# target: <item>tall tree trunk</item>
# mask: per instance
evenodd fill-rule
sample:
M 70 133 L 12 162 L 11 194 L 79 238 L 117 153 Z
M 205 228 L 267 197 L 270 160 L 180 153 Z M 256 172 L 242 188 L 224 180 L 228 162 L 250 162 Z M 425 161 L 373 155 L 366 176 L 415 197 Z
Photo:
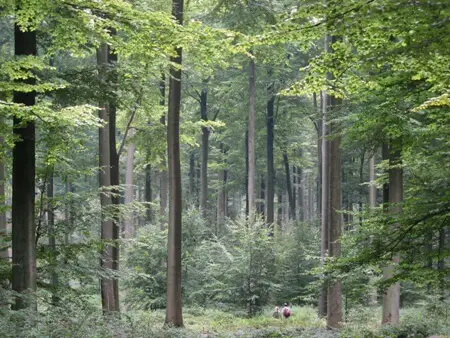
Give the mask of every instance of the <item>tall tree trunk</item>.
M 167 164 L 166 160 L 167 154 L 166 151 L 162 157 L 162 162 L 161 164 L 162 168 L 160 172 L 160 227 L 162 231 L 165 227 L 166 221 L 166 212 L 168 196 L 168 190 L 167 183 L 168 179 L 167 174 Z M 165 107 L 165 77 L 162 73 L 160 84 L 160 92 L 161 96 L 160 101 L 160 106 Z M 160 124 L 166 125 L 166 118 L 164 113 L 160 119 Z
M 294 209 L 295 219 L 299 218 L 297 216 L 298 209 L 297 211 L 297 195 L 296 197 L 297 191 L 297 169 L 295 165 L 293 165 L 292 168 L 292 200 L 294 207 Z
M 260 200 L 258 204 L 258 214 L 262 216 L 263 220 L 264 219 L 265 213 L 265 177 L 263 176 L 261 176 L 260 183 L 260 197 L 259 195 Z
M 277 224 L 280 231 L 282 228 L 282 221 L 283 209 L 283 205 L 282 194 L 281 189 L 278 190 L 277 199 Z
M 209 129 L 206 127 L 202 127 L 202 137 L 201 156 L 200 189 L 200 204 L 199 208 L 203 218 L 206 218 L 207 212 L 208 186 L 208 178 L 207 171 L 208 167 L 209 133 Z M 205 86 L 201 92 L 200 99 L 200 103 L 201 119 L 204 121 L 208 121 L 207 110 L 207 90 Z
M 255 206 L 256 208 L 255 199 L 255 66 L 253 58 L 251 58 L 249 64 L 249 113 L 248 136 L 248 189 L 249 217 L 250 222 L 253 222 L 255 214 Z
M 129 145 L 127 150 L 126 169 L 125 205 L 129 206 L 133 201 L 133 193 L 134 189 L 133 180 L 134 160 L 135 146 L 132 140 Z M 129 239 L 133 237 L 134 229 L 134 213 L 131 211 L 127 211 L 127 216 L 126 214 L 125 220 L 124 235 L 125 239 Z M 134 128 L 130 129 L 129 137 L 132 138 L 134 135 Z
M 369 191 L 369 205 L 372 210 L 376 207 L 376 201 L 377 189 L 375 184 L 375 155 L 374 155 L 370 158 L 369 165 L 369 178 L 370 182 Z M 371 297 L 372 303 L 376 305 L 378 302 L 378 298 L 377 296 L 378 292 L 377 288 L 374 288 L 373 292 L 371 293 Z
M 249 214 L 249 192 L 248 188 L 249 180 L 248 181 L 249 175 L 249 150 L 248 139 L 249 141 L 248 132 L 248 127 L 245 132 L 245 160 L 246 166 L 245 179 L 245 185 L 246 205 L 245 214 L 248 218 Z
M 53 168 L 49 168 L 49 176 L 47 186 L 47 212 L 48 230 L 49 248 L 51 252 L 51 264 L 52 268 L 51 279 L 52 302 L 55 306 L 58 302 L 58 276 L 56 272 L 57 262 L 56 238 L 55 227 L 55 222 L 53 202 L 54 192 L 54 175 Z
M 99 163 L 100 169 L 100 198 L 102 214 L 101 239 L 105 241 L 102 251 L 101 268 L 113 270 L 116 267 L 114 262 L 115 258 L 114 251 L 115 246 L 111 242 L 114 238 L 115 226 L 113 220 L 104 214 L 111 212 L 112 200 L 110 191 L 112 179 L 111 178 L 111 148 L 110 144 L 111 140 L 110 115 L 105 101 L 99 104 L 99 117 L 105 125 L 99 129 Z M 102 309 L 106 313 L 118 311 L 114 281 L 113 279 L 106 278 L 102 278 L 101 283 Z M 108 48 L 106 44 L 102 44 L 97 51 L 97 61 L 99 68 L 99 75 L 101 79 L 106 80 L 106 76 L 108 57 Z
M 403 171 L 401 167 L 401 150 L 398 144 L 391 144 L 389 151 L 389 206 L 390 214 L 394 217 L 401 212 L 401 208 L 398 204 L 402 202 L 403 198 Z M 388 289 L 383 291 L 382 314 L 382 324 L 399 324 L 400 292 L 400 284 L 398 282 L 388 287 Z M 383 279 L 387 280 L 394 277 L 395 267 L 399 262 L 399 256 L 396 255 L 392 258 L 393 264 L 383 268 Z
M 267 210 L 266 223 L 269 225 L 273 224 L 274 220 L 274 192 L 275 194 L 274 185 L 275 176 L 274 163 L 274 106 L 275 96 L 273 93 L 273 83 L 271 83 L 268 88 L 269 99 L 267 103 L 267 146 L 266 144 L 267 155 Z
M 36 288 L 36 257 L 34 207 L 35 199 L 35 125 L 33 121 L 24 122 L 20 117 L 14 117 L 13 130 L 16 139 L 13 151 L 12 186 L 12 289 L 20 294 L 26 291 L 34 292 Z M 16 56 L 37 55 L 36 31 L 23 31 L 15 24 L 15 33 L 14 39 Z M 14 102 L 32 107 L 35 103 L 35 92 L 14 92 Z M 28 302 L 23 298 L 17 297 L 12 308 L 17 310 L 29 307 L 35 309 L 37 305 L 32 301 Z M 23 81 L 28 84 L 34 84 L 33 78 Z
M 224 223 L 226 212 L 226 177 L 227 173 L 225 168 L 220 168 L 218 175 L 218 181 L 219 187 L 218 185 L 217 200 L 217 223 L 219 227 Z M 220 151 L 225 158 L 226 151 L 222 143 L 220 143 Z
M 328 253 L 328 236 L 329 200 L 329 168 L 328 164 L 329 148 L 329 142 L 327 139 L 328 133 L 326 124 L 327 122 L 326 92 L 322 91 L 322 137 L 321 151 L 322 157 L 322 172 L 321 176 L 322 180 L 321 187 L 322 187 L 321 194 L 322 192 L 321 199 L 321 258 L 323 262 Z M 327 316 L 327 288 L 324 286 L 321 291 L 319 299 L 319 315 L 323 317 Z
M 5 170 L 4 163 L 0 161 L 0 238 L 7 236 L 7 226 L 6 211 L 4 210 L 6 198 L 5 193 Z M 8 249 L 0 250 L 0 259 L 8 259 Z M 4 147 L 4 138 L 0 135 L 0 147 Z M 4 122 L 2 117 L 0 117 L 0 124 L 3 124 Z
M 369 191 L 369 205 L 372 209 L 376 207 L 376 193 L 377 189 L 375 183 L 375 178 L 376 180 L 375 173 L 375 156 L 370 157 L 369 168 L 369 178 L 370 182 Z
M 339 212 L 342 206 L 341 195 L 342 166 L 341 165 L 341 151 L 340 147 L 341 139 L 337 126 L 333 123 L 330 127 L 332 132 L 336 134 L 330 142 L 329 167 L 330 167 L 329 188 L 329 220 L 328 224 L 329 234 L 329 257 L 339 257 L 341 252 L 340 238 L 342 223 L 342 217 Z M 331 283 L 328 288 L 327 311 L 327 326 L 331 328 L 340 328 L 342 320 L 342 298 L 341 281 L 338 280 Z M 342 104 L 342 100 L 329 95 L 329 105 L 332 112 L 338 111 Z M 336 41 L 336 37 L 332 37 L 332 42 Z
M 297 183 L 298 181 L 297 190 L 297 206 L 299 218 L 299 220 L 303 222 L 305 219 L 304 192 L 304 191 L 303 187 L 305 183 L 303 179 L 303 170 L 301 167 L 297 167 Z
M 152 193 L 153 195 L 152 186 L 152 168 L 150 163 L 148 163 L 145 168 L 145 202 L 147 203 L 146 208 L 146 222 L 148 223 L 152 223 L 153 221 L 152 212 L 152 208 L 151 204 L 153 200 L 153 198 Z
M 189 195 L 191 199 L 195 194 L 195 152 L 193 151 L 191 151 L 189 157 Z
M 291 181 L 290 174 L 290 169 L 289 162 L 287 154 L 283 151 L 283 160 L 285 168 L 286 181 L 288 198 L 289 212 L 290 218 L 294 220 L 295 220 L 295 205 L 293 197 Z
M 119 249 L 120 227 L 120 222 L 117 209 L 120 203 L 120 189 L 118 188 L 120 184 L 119 163 L 119 157 L 116 146 L 116 111 L 117 109 L 115 99 L 108 101 L 107 113 L 109 114 L 109 141 L 111 185 L 115 187 L 111 190 L 113 194 L 111 197 L 111 202 L 113 206 L 113 220 L 112 237 L 113 243 L 111 248 L 112 250 L 112 270 L 119 271 Z M 113 88 L 108 89 L 114 93 L 115 93 L 114 89 L 118 82 L 118 77 L 115 69 L 115 65 L 117 61 L 117 55 L 112 51 L 110 46 L 108 44 L 107 51 L 107 59 L 109 66 L 111 69 L 108 76 L 110 85 L 112 84 Z M 114 301 L 114 311 L 118 312 L 120 310 L 118 280 L 116 277 L 113 281 Z M 116 30 L 112 27 L 110 31 L 112 36 L 116 35 Z
M 317 197 L 317 213 L 319 217 L 321 215 L 321 211 L 322 205 L 321 207 L 322 193 L 322 110 L 323 112 L 322 103 L 322 95 L 320 98 L 321 105 L 320 110 L 317 103 L 317 98 L 316 93 L 313 93 L 313 103 L 315 112 L 315 116 L 317 117 L 317 158 L 318 164 L 317 183 L 317 189 L 316 193 Z
M 179 327 L 183 326 L 182 309 L 182 296 L 181 279 L 182 267 L 181 263 L 182 227 L 182 203 L 180 154 L 179 133 L 181 94 L 181 69 L 172 67 L 170 71 L 169 90 L 168 131 L 167 131 L 169 182 L 170 197 L 169 212 L 168 247 L 167 274 L 167 289 L 166 298 L 167 302 L 165 323 Z M 180 25 L 182 25 L 183 15 L 183 0 L 173 0 L 172 7 L 172 14 L 176 19 Z M 176 50 L 176 56 L 171 57 L 171 61 L 181 67 L 182 61 L 182 50 L 179 46 Z

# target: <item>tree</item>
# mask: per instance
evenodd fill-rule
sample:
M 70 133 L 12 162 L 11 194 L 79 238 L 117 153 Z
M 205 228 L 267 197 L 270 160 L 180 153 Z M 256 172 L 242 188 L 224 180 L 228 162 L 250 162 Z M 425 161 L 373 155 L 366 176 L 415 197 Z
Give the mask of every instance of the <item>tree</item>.
M 114 262 L 116 258 L 114 253 L 115 247 L 114 239 L 115 225 L 111 213 L 112 200 L 111 191 L 111 139 L 110 134 L 111 130 L 110 126 L 111 120 L 111 116 L 105 99 L 99 103 L 99 118 L 103 121 L 104 126 L 99 128 L 99 151 L 100 181 L 100 199 L 102 210 L 101 239 L 105 241 L 103 245 L 101 263 L 102 268 L 112 270 L 116 267 Z M 116 287 L 113 278 L 103 277 L 101 283 L 102 308 L 105 313 L 119 311 Z M 107 77 L 108 47 L 104 42 L 97 50 L 97 62 L 99 69 L 99 78 L 104 81 Z
M 36 256 L 35 235 L 36 229 L 34 212 L 35 198 L 35 122 L 16 115 L 13 122 L 14 134 L 16 139 L 13 151 L 12 188 L 12 259 L 13 266 L 12 273 L 12 287 L 15 292 L 22 293 L 28 290 L 32 293 L 36 290 Z M 16 23 L 14 27 L 14 37 L 15 55 L 20 58 L 37 56 L 36 30 L 26 29 Z M 14 91 L 14 102 L 29 107 L 34 106 L 36 93 L 32 91 Z M 35 304 L 32 300 L 27 301 L 23 298 L 17 296 L 13 308 L 17 310 L 28 307 L 35 308 Z M 31 76 L 22 82 L 29 85 L 35 84 L 35 77 Z
M 389 153 L 389 202 L 390 214 L 395 218 L 401 211 L 401 207 L 399 204 L 403 199 L 403 170 L 401 167 L 401 149 L 398 142 L 395 143 L 391 142 Z M 382 324 L 399 324 L 400 292 L 400 283 L 397 282 L 389 286 L 387 290 L 383 290 L 382 307 Z M 395 267 L 399 262 L 400 259 L 398 255 L 392 256 L 392 264 L 383 269 L 383 279 L 388 280 L 394 276 Z
M 204 218 L 206 218 L 207 209 L 208 191 L 208 168 L 209 134 L 209 128 L 203 125 L 202 130 L 201 155 L 200 185 L 199 209 L 201 213 Z M 207 94 L 206 81 L 204 81 L 202 90 L 200 94 L 200 110 L 201 120 L 205 122 L 208 121 L 207 108 Z
M 126 167 L 126 171 L 125 204 L 131 204 L 133 201 L 133 192 L 134 188 L 133 183 L 134 156 L 135 150 L 135 146 L 133 142 L 130 142 L 127 151 Z M 125 221 L 124 237 L 128 239 L 132 238 L 134 231 L 134 227 L 133 212 L 128 212 Z M 129 136 L 133 137 L 134 133 L 134 129 L 131 129 Z M 146 197 L 148 194 L 146 191 Z
M 273 83 L 271 83 L 268 88 L 267 114 L 267 143 L 266 147 L 267 153 L 267 203 L 266 211 L 267 210 L 266 222 L 270 227 L 274 222 L 274 199 L 275 191 L 274 187 L 275 183 L 274 158 L 274 108 L 275 96 L 273 92 Z
M 249 218 L 250 222 L 252 222 L 255 216 L 255 210 L 256 206 L 255 197 L 255 63 L 252 57 L 249 62 L 249 109 L 248 132 L 248 141 L 247 139 L 248 147 L 248 185 L 247 183 Z
M 167 135 L 167 144 L 170 200 L 169 208 L 168 249 L 167 272 L 167 302 L 165 323 L 180 327 L 183 326 L 182 309 L 181 276 L 181 247 L 182 215 L 182 205 L 180 155 L 179 132 L 181 97 L 181 75 L 182 55 L 182 47 L 176 48 L 176 56 L 171 57 L 171 61 L 176 65 L 170 69 L 169 92 L 168 124 Z M 181 26 L 183 23 L 183 0 L 173 0 L 172 7 L 172 14 Z

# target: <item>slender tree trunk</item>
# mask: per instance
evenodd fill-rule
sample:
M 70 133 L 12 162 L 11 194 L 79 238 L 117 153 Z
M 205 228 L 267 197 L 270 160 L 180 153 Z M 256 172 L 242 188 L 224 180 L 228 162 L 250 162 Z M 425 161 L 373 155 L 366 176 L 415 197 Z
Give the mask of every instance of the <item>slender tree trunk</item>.
M 168 126 L 167 139 L 168 149 L 167 150 L 168 156 L 169 182 L 170 197 L 169 210 L 168 249 L 167 272 L 167 291 L 166 296 L 167 302 L 165 323 L 179 327 L 183 327 L 182 308 L 182 298 L 181 277 L 182 267 L 181 263 L 182 227 L 182 203 L 180 153 L 179 134 L 181 95 L 181 69 L 172 67 L 170 71 L 169 90 Z M 172 14 L 181 26 L 183 19 L 183 0 L 173 0 L 172 7 Z M 181 66 L 182 62 L 182 50 L 179 46 L 176 50 L 176 56 L 171 57 L 172 62 Z
M 249 69 L 249 113 L 248 136 L 248 186 L 249 220 L 253 222 L 255 214 L 255 206 L 256 208 L 255 199 L 255 67 L 254 60 L 250 58 Z
M 316 193 L 317 197 L 317 213 L 319 217 L 321 213 L 322 187 L 322 110 L 323 112 L 322 105 L 322 97 L 320 98 L 321 104 L 321 109 L 318 109 L 317 99 L 316 92 L 313 95 L 313 102 L 316 118 L 317 116 L 317 158 L 318 162 L 317 185 L 317 189 Z
M 313 219 L 314 211 L 314 185 L 313 180 L 308 178 L 308 201 L 309 199 L 308 208 L 308 220 L 312 220 Z
M 195 194 L 195 155 L 194 151 L 191 151 L 189 157 L 189 195 L 191 199 Z
M 113 219 L 112 238 L 113 242 L 112 247 L 112 270 L 119 271 L 119 249 L 120 227 L 120 222 L 117 209 L 120 203 L 120 189 L 118 188 L 120 184 L 119 163 L 119 156 L 117 152 L 116 143 L 116 103 L 114 98 L 108 102 L 107 112 L 109 115 L 109 141 L 111 185 L 116 187 L 112 189 L 113 195 L 111 196 L 111 200 L 113 207 Z M 107 48 L 107 59 L 109 66 L 112 70 L 108 76 L 109 80 L 113 87 L 108 89 L 113 92 L 118 82 L 117 73 L 115 69 L 115 65 L 117 61 L 117 54 L 113 53 L 109 45 Z M 114 311 L 120 312 L 118 280 L 117 278 L 113 280 L 114 302 L 115 300 Z M 115 29 L 111 27 L 111 36 L 117 35 Z
M 322 171 L 321 178 L 322 176 L 321 205 L 321 258 L 323 262 L 328 253 L 328 232 L 329 204 L 328 206 L 329 198 L 329 168 L 328 164 L 329 148 L 329 142 L 327 139 L 328 133 L 326 124 L 327 122 L 326 92 L 322 92 L 322 129 L 322 147 L 321 151 L 322 157 Z M 327 314 L 327 288 L 324 286 L 321 291 L 319 299 L 319 315 L 324 318 Z
M 153 195 L 152 186 L 152 169 L 151 164 L 147 164 L 145 168 L 145 202 L 147 203 L 146 208 L 146 222 L 148 223 L 152 223 L 153 221 L 152 212 L 152 208 L 151 204 L 153 200 L 153 198 L 152 193 Z
M 168 182 L 167 171 L 167 164 L 166 159 L 167 153 L 165 152 L 163 156 L 161 165 L 162 169 L 160 172 L 160 226 L 161 230 L 165 229 L 166 219 L 166 212 L 168 196 L 167 193 L 168 193 L 167 180 Z M 165 78 L 164 73 L 161 78 L 160 85 L 160 92 L 161 96 L 160 101 L 160 106 L 165 106 Z M 160 119 L 160 124 L 166 125 L 166 118 L 164 113 Z
M 100 179 L 100 198 L 102 213 L 101 240 L 110 241 L 114 240 L 115 225 L 113 221 L 107 213 L 111 212 L 112 200 L 110 191 L 111 187 L 111 148 L 110 144 L 111 140 L 110 134 L 111 130 L 110 125 L 110 115 L 107 109 L 106 103 L 102 102 L 99 105 L 99 117 L 106 126 L 99 128 L 99 153 Z M 118 311 L 117 304 L 114 279 L 102 278 L 101 281 L 102 309 L 106 313 Z M 115 246 L 110 243 L 105 243 L 102 250 L 101 267 L 105 269 L 109 269 L 113 270 L 115 266 L 114 262 L 115 256 L 113 251 Z M 106 67 L 108 60 L 108 48 L 106 44 L 102 44 L 97 51 L 97 61 L 99 68 L 99 76 L 105 80 L 106 76 Z
M 305 210 L 304 191 L 303 187 L 305 183 L 303 177 L 303 169 L 299 167 L 297 167 L 298 181 L 297 179 L 298 184 L 297 189 L 297 193 L 298 197 L 297 198 L 298 203 L 298 208 L 299 220 L 303 222 L 305 219 Z
M 249 182 L 248 177 L 249 179 L 249 150 L 248 139 L 249 141 L 248 132 L 248 127 L 245 132 L 245 159 L 246 165 L 245 180 L 245 184 L 246 204 L 246 209 L 245 209 L 247 218 L 249 215 L 249 192 L 248 188 Z
M 288 200 L 289 208 L 289 214 L 291 219 L 295 220 L 295 205 L 293 197 L 291 182 L 290 173 L 290 169 L 288 157 L 286 153 L 284 151 L 283 156 L 283 160 L 285 168 L 286 181 L 287 187 Z
M 202 217 L 206 219 L 207 213 L 208 186 L 208 176 L 207 172 L 208 168 L 209 129 L 206 127 L 202 127 L 202 136 L 201 159 L 200 186 L 200 205 L 199 207 Z M 204 121 L 208 121 L 207 110 L 207 89 L 203 87 L 200 97 L 201 119 Z
M 217 223 L 219 226 L 223 225 L 225 219 L 226 211 L 226 180 L 227 172 L 225 168 L 220 168 L 218 175 L 218 181 L 219 185 L 217 195 L 218 193 L 217 200 Z M 224 145 L 220 142 L 220 150 L 223 156 L 223 163 L 225 163 L 225 158 L 226 150 L 224 149 Z
M 274 196 L 275 192 L 274 185 L 275 176 L 274 163 L 274 108 L 275 96 L 273 93 L 273 83 L 271 83 L 268 88 L 269 99 L 267 103 L 267 143 L 266 147 L 267 153 L 267 211 L 266 222 L 269 226 L 274 223 Z
M 297 214 L 298 210 L 297 209 L 297 195 L 296 197 L 297 191 L 297 169 L 293 164 L 292 169 L 292 200 L 294 207 L 295 220 L 296 219 L 298 219 Z
M 12 288 L 15 292 L 22 293 L 26 291 L 33 293 L 36 289 L 36 269 L 35 222 L 34 210 L 35 196 L 35 124 L 31 121 L 26 122 L 18 117 L 14 117 L 13 130 L 16 139 L 13 151 L 12 186 Z M 22 31 L 16 24 L 14 28 L 15 56 L 37 55 L 36 31 Z M 28 106 L 35 106 L 35 92 L 14 92 L 14 102 Z M 27 301 L 23 298 L 17 297 L 12 308 L 17 310 L 29 307 L 36 309 L 35 301 Z M 28 79 L 24 83 L 34 84 L 34 80 Z
M 129 204 L 133 203 L 134 191 L 133 173 L 134 167 L 134 160 L 135 146 L 132 140 L 127 149 L 126 170 L 125 205 L 129 207 Z M 124 237 L 125 239 L 129 239 L 133 237 L 134 231 L 134 213 L 131 211 L 127 211 L 127 214 L 125 218 Z M 132 138 L 134 135 L 134 129 L 130 129 L 129 137 Z
M 5 170 L 4 163 L 0 161 L 0 238 L 7 236 L 7 224 L 6 213 L 4 210 L 6 198 L 5 193 L 5 183 L 6 185 L 5 176 Z M 7 248 L 4 250 L 0 250 L 0 259 L 9 259 L 8 250 Z M 0 135 L 0 147 L 4 147 L 4 138 Z M 0 117 L 0 125 L 4 122 L 2 117 Z
M 57 265 L 56 235 L 55 230 L 55 220 L 53 207 L 54 187 L 54 177 L 53 168 L 50 168 L 49 176 L 47 186 L 47 200 L 48 198 L 47 207 L 48 235 L 49 243 L 49 247 L 52 255 L 51 260 L 52 269 L 51 280 L 52 302 L 55 306 L 58 302 L 58 295 L 57 297 L 58 289 L 58 276 L 55 270 Z
M 376 206 L 376 191 L 377 191 L 375 183 L 375 178 L 376 180 L 375 173 L 375 156 L 370 157 L 369 168 L 369 178 L 370 182 L 369 191 L 369 204 L 371 208 L 375 208 Z
M 265 180 L 264 176 L 261 176 L 260 185 L 260 201 L 258 204 L 259 208 L 258 209 L 258 214 L 262 216 L 263 220 L 265 216 Z
M 369 191 L 369 205 L 372 210 L 376 207 L 376 201 L 377 189 L 374 183 L 376 178 L 375 175 L 375 155 L 374 155 L 370 158 L 369 165 L 369 178 L 370 182 Z M 378 298 L 377 296 L 378 292 L 377 288 L 374 288 L 373 292 L 371 293 L 371 297 L 372 303 L 376 305 L 378 302 Z
M 278 192 L 277 197 L 277 224 L 280 231 L 282 228 L 282 224 L 283 206 L 282 195 L 281 188 Z
M 341 155 L 341 151 L 340 147 L 341 139 L 341 135 L 335 135 L 330 142 L 330 158 L 329 197 L 330 201 L 329 218 L 329 257 L 339 257 L 341 252 L 340 238 L 342 223 L 342 215 L 338 212 L 342 209 L 341 194 L 341 182 L 342 178 Z M 331 283 L 328 288 L 327 313 L 327 326 L 331 328 L 340 328 L 342 320 L 342 298 L 341 281 L 338 280 Z M 330 107 L 332 112 L 336 112 L 342 106 L 342 100 L 329 96 Z M 331 127 L 332 132 L 338 134 L 337 127 L 333 124 Z M 332 38 L 334 43 L 336 38 Z
M 391 149 L 389 149 L 389 206 L 390 214 L 394 217 L 401 212 L 401 208 L 398 204 L 402 202 L 403 198 L 403 171 L 401 167 L 401 149 L 396 145 L 391 145 Z M 382 313 L 382 324 L 399 324 L 400 292 L 400 284 L 398 282 L 388 287 L 389 288 L 383 292 Z M 395 255 L 392 259 L 393 264 L 383 268 L 383 279 L 387 280 L 394 277 L 395 267 L 399 262 L 399 256 Z

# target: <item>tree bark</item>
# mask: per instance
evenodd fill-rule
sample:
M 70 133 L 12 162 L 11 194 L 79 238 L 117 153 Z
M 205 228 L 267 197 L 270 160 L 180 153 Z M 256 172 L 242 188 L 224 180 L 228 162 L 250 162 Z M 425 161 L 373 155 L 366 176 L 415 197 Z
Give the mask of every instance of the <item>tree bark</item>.
M 256 208 L 255 199 L 255 66 L 254 61 L 251 57 L 249 64 L 249 114 L 248 137 L 248 194 L 249 214 L 249 218 L 250 222 L 253 222 L 255 215 L 255 206 Z
M 208 176 L 207 172 L 208 168 L 209 129 L 206 127 L 202 127 L 202 135 L 201 158 L 200 186 L 200 204 L 199 208 L 203 218 L 206 218 L 207 214 L 208 185 Z M 207 110 L 207 89 L 204 87 L 201 92 L 200 99 L 200 103 L 201 119 L 204 121 L 208 121 Z
M 317 213 L 319 217 L 321 215 L 321 211 L 322 205 L 321 207 L 322 193 L 322 110 L 323 112 L 322 103 L 322 96 L 320 99 L 321 104 L 320 110 L 317 103 L 317 98 L 316 93 L 313 93 L 313 103 L 316 117 L 317 117 L 317 157 L 318 162 L 317 185 L 317 192 L 316 190 L 317 198 Z
M 341 139 L 337 126 L 333 123 L 330 127 L 332 132 L 336 133 L 330 142 L 329 167 L 330 167 L 329 188 L 329 220 L 328 224 L 329 234 L 329 257 L 339 257 L 341 253 L 340 237 L 342 224 L 342 215 L 338 212 L 342 209 L 341 194 L 341 174 L 342 170 L 341 161 L 341 151 L 340 147 Z M 342 320 L 342 299 L 341 280 L 331 282 L 328 288 L 327 311 L 327 326 L 330 328 L 340 328 Z M 332 112 L 338 111 L 342 104 L 342 100 L 329 95 L 329 105 Z M 333 43 L 336 38 L 332 37 Z
M 162 157 L 162 169 L 160 172 L 160 226 L 161 230 L 165 229 L 166 219 L 166 212 L 168 196 L 167 193 L 168 193 L 167 180 L 168 182 L 167 171 L 167 164 L 166 160 L 167 154 L 166 152 Z M 165 106 L 165 78 L 164 73 L 161 78 L 160 85 L 160 92 L 161 96 L 160 101 L 160 106 Z M 160 117 L 160 123 L 165 126 L 166 122 L 165 113 Z
M 6 211 L 4 210 L 6 198 L 5 193 L 5 170 L 4 163 L 0 161 L 0 238 L 7 236 L 7 224 Z M 9 259 L 8 250 L 7 248 L 4 250 L 0 250 L 0 259 Z M 0 147 L 4 147 L 4 138 L 0 135 Z M 3 119 L 4 118 L 0 117 L 0 124 L 3 124 Z
M 391 144 L 391 148 L 389 150 L 389 207 L 390 213 L 394 218 L 401 212 L 401 208 L 398 204 L 402 202 L 403 198 L 403 171 L 401 167 L 401 150 L 397 144 Z M 400 292 L 400 284 L 398 282 L 388 287 L 388 289 L 383 291 L 382 306 L 382 324 L 399 324 Z M 392 264 L 383 268 L 383 279 L 387 280 L 394 277 L 395 267 L 400 261 L 399 256 L 395 255 L 392 259 Z
M 118 214 L 118 207 L 120 203 L 120 191 L 119 187 L 120 183 L 119 164 L 119 157 L 116 146 L 116 113 L 117 109 L 115 99 L 108 101 L 107 113 L 109 114 L 109 141 L 111 184 L 114 188 L 112 190 L 111 202 L 113 207 L 113 221 L 112 236 L 113 244 L 111 245 L 112 253 L 112 270 L 119 271 L 119 249 L 120 227 L 120 222 Z M 112 84 L 113 88 L 109 88 L 115 98 L 114 90 L 118 82 L 117 72 L 114 68 L 117 61 L 117 55 L 112 51 L 109 45 L 107 47 L 107 59 L 109 67 L 111 70 L 108 76 L 110 85 Z M 114 301 L 114 311 L 118 312 L 120 310 L 119 299 L 119 293 L 118 280 L 116 277 L 113 281 Z M 111 27 L 110 31 L 112 36 L 116 35 L 115 29 Z
M 189 157 L 189 195 L 192 200 L 195 193 L 195 155 L 194 151 L 191 151 Z
M 327 120 L 326 93 L 324 90 L 322 93 L 322 144 L 321 155 L 322 153 L 322 172 L 321 209 L 321 258 L 323 263 L 328 253 L 328 229 L 329 207 L 328 203 L 329 201 L 329 168 L 328 164 L 329 148 L 327 125 L 326 126 Z M 327 316 L 327 288 L 323 286 L 319 299 L 319 315 L 323 317 Z
M 129 206 L 133 201 L 133 193 L 134 189 L 133 180 L 134 160 L 135 146 L 132 140 L 129 145 L 127 150 L 126 169 L 125 205 Z M 127 214 L 125 218 L 124 237 L 125 239 L 129 239 L 133 237 L 134 229 L 134 213 L 131 211 L 127 211 Z M 130 138 L 134 137 L 134 129 L 130 129 Z
M 298 219 L 297 214 L 298 213 L 297 206 L 297 169 L 295 165 L 293 165 L 292 168 L 292 200 L 294 207 L 295 220 L 296 219 Z
M 303 187 L 305 182 L 304 183 L 303 176 L 303 169 L 297 166 L 297 207 L 298 211 L 299 219 L 302 223 L 305 219 L 305 215 L 304 196 L 304 191 Z
M 293 197 L 291 181 L 290 173 L 290 169 L 288 157 L 286 153 L 284 151 L 283 156 L 283 160 L 285 168 L 286 181 L 288 198 L 289 210 L 289 214 L 291 219 L 295 220 L 295 203 Z
M 248 188 L 249 182 L 249 144 L 248 127 L 245 132 L 245 164 L 246 168 L 245 175 L 245 184 L 246 206 L 245 213 L 248 218 L 249 214 L 249 192 Z
M 169 183 L 170 196 L 169 211 L 168 248 L 167 275 L 167 291 L 166 296 L 167 302 L 165 323 L 179 327 L 183 327 L 182 308 L 182 300 L 181 275 L 182 263 L 181 259 L 182 231 L 182 202 L 180 156 L 179 131 L 181 98 L 181 69 L 172 67 L 170 71 L 169 90 L 168 131 L 167 130 Z M 182 25 L 183 13 L 183 0 L 173 0 L 172 7 L 172 14 L 176 19 L 180 25 Z M 176 50 L 176 56 L 171 57 L 171 61 L 181 67 L 182 61 L 182 50 L 179 46 Z
M 274 196 L 275 192 L 274 187 L 275 174 L 274 165 L 274 108 L 275 96 L 273 93 L 273 83 L 271 83 L 268 88 L 269 99 L 267 103 L 267 143 L 266 147 L 267 153 L 267 191 L 266 222 L 269 226 L 274 223 Z
M 115 259 L 115 245 L 110 242 L 114 240 L 115 228 L 114 223 L 110 215 L 106 216 L 106 214 L 111 212 L 112 200 L 110 189 L 112 184 L 111 173 L 111 140 L 110 115 L 107 107 L 106 102 L 99 102 L 99 117 L 105 125 L 99 129 L 99 149 L 100 183 L 100 200 L 102 211 L 101 240 L 105 241 L 102 251 L 101 264 L 101 268 L 114 270 L 116 268 Z M 101 284 L 102 308 L 105 313 L 118 311 L 118 300 L 116 299 L 115 284 L 113 279 L 101 278 Z M 106 44 L 102 44 L 97 51 L 97 61 L 99 68 L 99 75 L 104 82 L 106 78 L 106 68 L 108 60 L 108 48 Z
M 35 125 L 33 121 L 24 122 L 20 117 L 14 117 L 13 130 L 16 140 L 13 150 L 12 191 L 12 289 L 20 294 L 26 291 L 34 293 L 36 289 L 36 270 L 35 223 L 34 209 L 35 199 Z M 16 56 L 31 55 L 37 55 L 36 31 L 23 31 L 15 24 L 15 34 L 14 39 Z M 35 103 L 35 92 L 14 92 L 14 102 L 32 107 Z M 13 309 L 19 310 L 27 307 L 36 309 L 35 301 L 28 301 L 17 296 Z M 23 81 L 28 84 L 34 84 L 33 78 Z
M 375 178 L 376 180 L 375 173 L 375 156 L 370 157 L 369 168 L 369 178 L 370 182 L 369 191 L 369 205 L 372 209 L 376 207 L 376 191 L 377 191 L 375 183 Z
M 49 168 L 49 176 L 47 186 L 47 213 L 48 229 L 48 233 L 49 247 L 52 255 L 51 260 L 52 271 L 51 278 L 52 302 L 55 306 L 58 302 L 58 298 L 57 294 L 58 290 L 58 276 L 55 270 L 57 265 L 56 235 L 55 230 L 55 220 L 53 207 L 54 187 L 54 177 L 53 168 Z
M 153 198 L 152 193 L 153 195 L 152 186 L 152 168 L 150 163 L 148 163 L 145 168 L 145 202 L 147 203 L 146 208 L 146 219 L 147 223 L 152 223 L 153 221 L 152 212 L 152 208 L 151 204 L 153 200 Z
M 282 228 L 282 224 L 283 206 L 282 195 L 281 188 L 278 192 L 277 197 L 277 224 L 280 231 Z

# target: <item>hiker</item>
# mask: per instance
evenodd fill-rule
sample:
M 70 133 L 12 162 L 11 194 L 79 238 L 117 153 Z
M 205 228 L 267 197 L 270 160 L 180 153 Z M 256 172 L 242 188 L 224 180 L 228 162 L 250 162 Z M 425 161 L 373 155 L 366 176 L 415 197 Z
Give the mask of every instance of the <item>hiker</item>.
M 291 313 L 291 311 L 287 303 L 285 303 L 283 309 L 282 308 L 282 313 L 285 319 L 288 319 L 290 317 Z
M 279 319 L 281 317 L 281 313 L 279 311 L 279 307 L 277 306 L 275 306 L 275 309 L 273 315 L 274 318 Z

